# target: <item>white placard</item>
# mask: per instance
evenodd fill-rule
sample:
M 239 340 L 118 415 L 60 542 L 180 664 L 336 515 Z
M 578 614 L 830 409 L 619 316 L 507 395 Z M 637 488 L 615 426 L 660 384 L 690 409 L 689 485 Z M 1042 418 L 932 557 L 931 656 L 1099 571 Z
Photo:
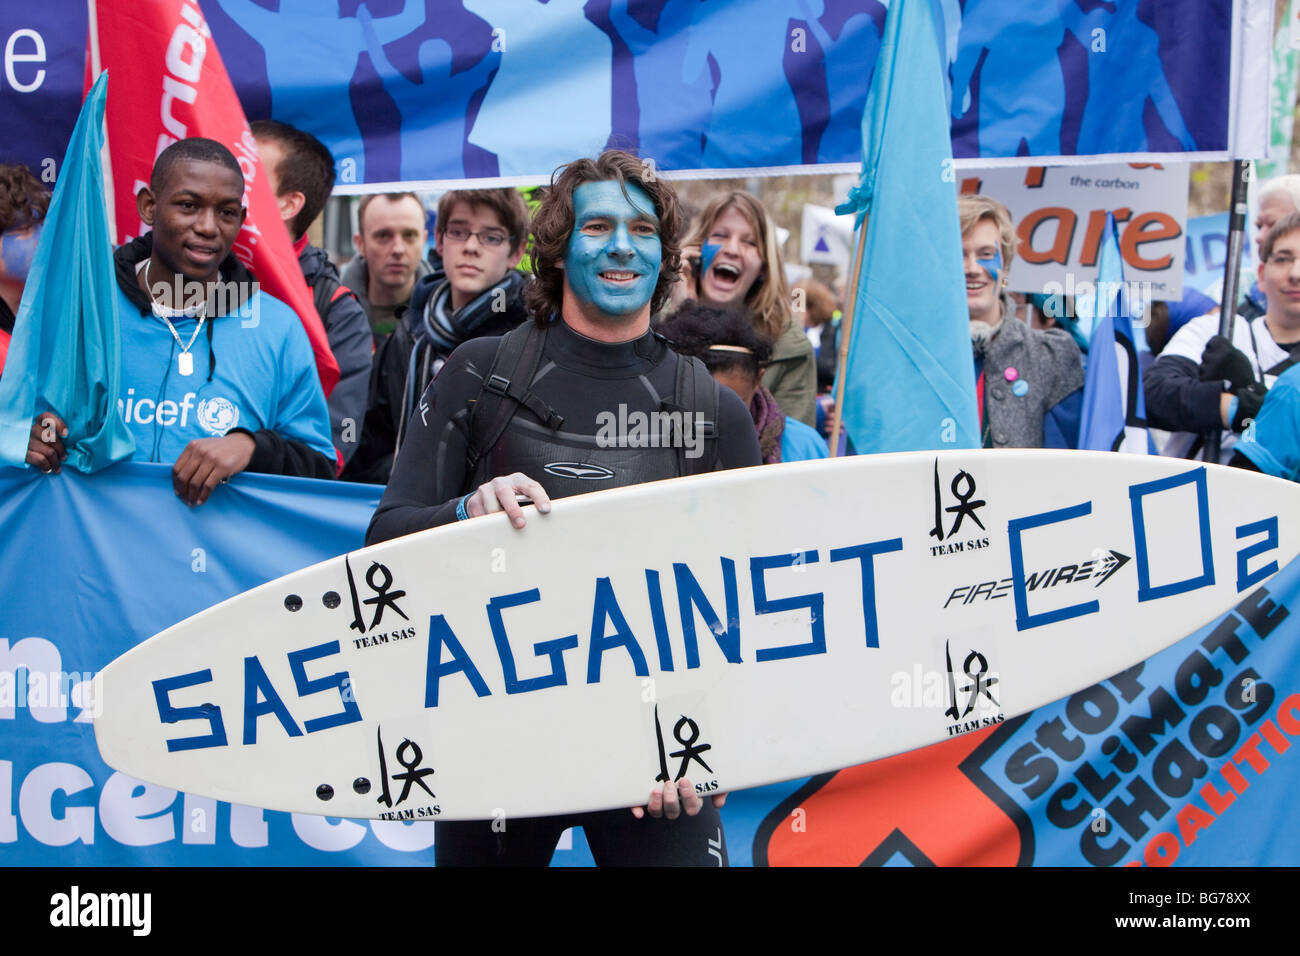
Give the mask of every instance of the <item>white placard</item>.
M 1132 301 L 1178 300 L 1182 295 L 1189 166 L 1182 163 L 1097 165 L 1085 167 L 1040 167 L 961 170 L 959 186 L 963 193 L 977 192 L 1002 201 L 1009 209 L 1018 234 L 1017 254 L 1009 272 L 1010 288 L 1021 293 L 1062 292 L 1072 296 L 1081 285 L 1086 289 L 1097 280 L 1098 256 L 1108 210 L 1116 214 L 1127 281 L 1135 287 L 1129 296 Z

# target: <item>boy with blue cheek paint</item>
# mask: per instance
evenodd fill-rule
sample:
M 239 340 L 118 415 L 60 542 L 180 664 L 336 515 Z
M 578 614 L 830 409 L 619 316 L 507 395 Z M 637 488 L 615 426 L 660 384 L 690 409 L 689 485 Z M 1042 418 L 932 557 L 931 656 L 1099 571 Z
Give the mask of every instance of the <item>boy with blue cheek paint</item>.
M 975 194 L 960 196 L 958 206 L 962 237 L 963 267 L 983 447 L 1039 448 L 1047 442 L 1049 416 L 1056 441 L 1074 442 L 1070 432 L 1077 427 L 1077 406 L 1084 377 L 1080 352 L 1072 337 L 1062 329 L 1035 329 L 1015 316 L 1015 302 L 1007 291 L 1008 275 L 1013 265 L 1017 236 L 1008 210 L 995 199 Z
M 648 329 L 652 296 L 658 281 L 662 255 L 658 221 L 652 201 L 639 186 L 611 180 L 581 184 L 573 193 L 574 226 L 563 263 L 557 263 L 564 271 L 562 317 L 576 332 L 601 341 L 625 341 L 640 336 Z

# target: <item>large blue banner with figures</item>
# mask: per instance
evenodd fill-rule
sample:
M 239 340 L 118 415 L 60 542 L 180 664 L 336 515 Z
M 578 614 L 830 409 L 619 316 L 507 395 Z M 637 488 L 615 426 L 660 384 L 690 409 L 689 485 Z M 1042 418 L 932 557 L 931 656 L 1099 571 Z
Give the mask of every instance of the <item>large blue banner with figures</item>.
M 1244 588 L 1237 608 L 1162 653 L 1046 708 L 932 747 L 818 777 L 731 794 L 722 813 L 732 865 L 1295 865 L 1300 862 L 1300 830 L 1292 807 L 1300 775 L 1300 566 L 1298 559 L 1267 581 Z M 246 474 L 217 489 L 207 504 L 192 510 L 173 496 L 168 466 L 125 463 L 94 476 L 0 469 L 0 607 L 0 857 L 7 865 L 431 865 L 435 827 L 425 822 L 354 821 L 234 806 L 140 782 L 105 766 L 93 739 L 93 675 L 141 640 L 210 605 L 290 571 L 360 546 L 381 488 Z M 580 830 L 563 835 L 554 865 L 589 865 L 593 860 Z
M 249 119 L 271 117 L 311 131 L 332 148 L 341 187 L 490 178 L 545 179 L 560 164 L 611 145 L 635 149 L 667 171 L 728 170 L 860 162 L 863 107 L 882 36 L 887 3 L 873 0 L 200 0 L 203 13 Z M 948 72 L 954 157 L 977 159 L 1193 152 L 1213 154 L 1228 150 L 1233 0 L 923 0 L 935 3 L 942 56 Z M 86 0 L 50 0 L 42 4 L 6 4 L 0 12 L 0 161 L 21 161 L 47 172 L 63 152 L 81 97 L 86 29 Z M 1242 106 L 1266 111 L 1267 88 Z

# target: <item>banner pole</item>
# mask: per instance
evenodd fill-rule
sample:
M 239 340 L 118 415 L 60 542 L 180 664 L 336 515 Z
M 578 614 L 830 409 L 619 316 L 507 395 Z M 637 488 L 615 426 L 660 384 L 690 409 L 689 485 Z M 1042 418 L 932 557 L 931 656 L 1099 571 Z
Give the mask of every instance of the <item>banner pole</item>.
M 107 123 L 106 121 L 100 159 L 102 169 L 104 186 L 104 200 L 111 241 L 116 244 L 118 233 L 115 215 L 115 201 L 111 155 L 108 142 Z M 87 92 L 103 71 L 97 19 L 97 0 L 87 0 L 89 25 L 88 40 L 88 49 L 90 60 L 90 83 L 87 88 Z
M 1245 223 L 1247 212 L 1247 191 L 1252 168 L 1250 162 L 1245 160 L 1234 160 L 1228 241 L 1219 323 L 1219 334 L 1231 343 L 1238 295 L 1240 267 L 1243 254 Z M 1219 462 L 1221 443 L 1221 429 L 1214 429 L 1206 437 L 1204 460 L 1215 463 Z
M 838 343 L 836 365 L 836 392 L 834 402 L 834 422 L 831 434 L 830 449 L 830 457 L 837 457 L 842 423 L 842 406 L 845 387 L 845 371 L 858 289 L 858 285 L 865 247 L 865 229 L 868 221 L 865 216 L 862 225 L 858 232 L 858 240 Z

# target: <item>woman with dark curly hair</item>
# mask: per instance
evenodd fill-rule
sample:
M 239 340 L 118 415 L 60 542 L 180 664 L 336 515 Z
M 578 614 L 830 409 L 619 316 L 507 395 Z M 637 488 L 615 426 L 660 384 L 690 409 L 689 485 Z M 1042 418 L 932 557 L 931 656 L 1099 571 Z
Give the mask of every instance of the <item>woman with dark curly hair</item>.
M 764 464 L 829 457 L 828 446 L 817 432 L 797 419 L 787 416 L 769 390 L 762 384 L 773 349 L 756 330 L 752 315 L 742 307 L 711 306 L 689 301 L 659 324 L 658 329 L 676 352 L 701 359 L 716 381 L 736 392 L 749 409 L 757 432 Z
M 23 164 L 0 164 L 0 373 L 4 366 L 17 312 L 50 198 L 49 190 Z

